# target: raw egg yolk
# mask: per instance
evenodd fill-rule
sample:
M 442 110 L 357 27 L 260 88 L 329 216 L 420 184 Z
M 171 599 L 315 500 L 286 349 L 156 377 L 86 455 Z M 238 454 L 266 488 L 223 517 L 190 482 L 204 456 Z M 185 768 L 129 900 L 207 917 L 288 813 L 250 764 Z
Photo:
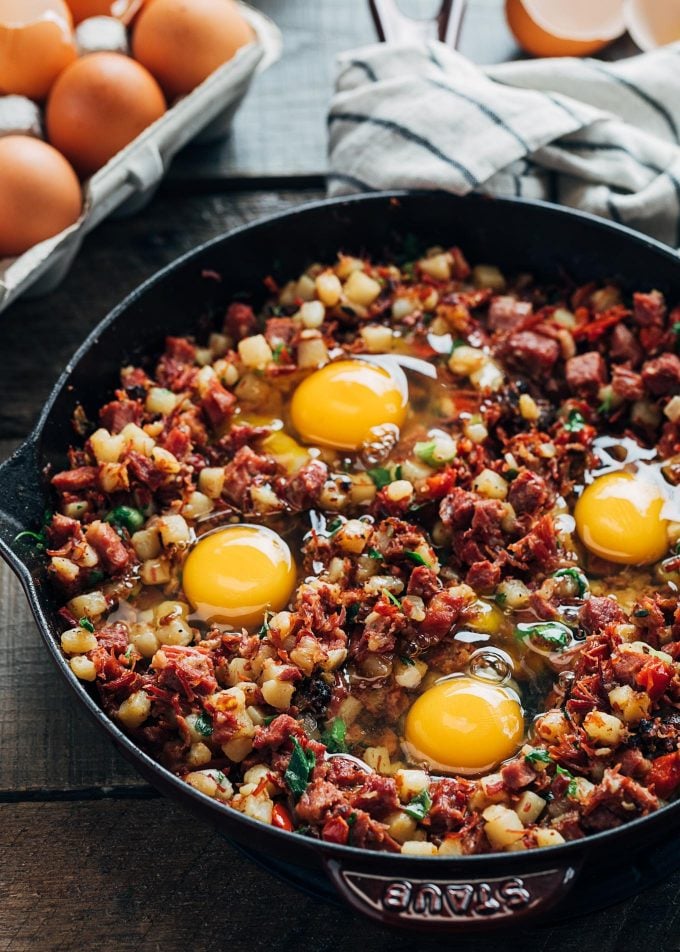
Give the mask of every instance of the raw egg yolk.
M 579 537 L 590 552 L 612 562 L 635 565 L 653 563 L 662 557 L 668 549 L 667 521 L 660 517 L 665 501 L 663 494 L 653 482 L 626 472 L 615 472 L 598 477 L 584 490 L 575 507 L 574 516 Z
M 373 429 L 382 425 L 391 424 L 400 427 L 405 419 L 407 407 L 407 396 L 389 371 L 377 365 L 361 360 L 344 360 L 329 364 L 307 377 L 295 391 L 291 405 L 291 417 L 296 430 L 306 443 L 347 450 L 355 450 L 369 438 Z
M 183 569 L 183 588 L 188 599 L 198 614 L 206 621 L 229 624 L 235 627 L 261 625 L 267 610 L 280 611 L 288 602 L 295 583 L 295 564 L 288 546 L 279 535 L 265 527 L 246 524 L 230 526 L 208 534 L 199 540 L 188 556 Z
M 457 677 L 440 682 L 426 691 L 415 701 L 406 718 L 405 731 L 408 752 L 413 759 L 427 760 L 433 768 L 453 772 L 475 774 L 492 768 L 515 753 L 522 741 L 524 732 L 524 721 L 520 703 L 512 692 L 502 686 L 466 677 Z

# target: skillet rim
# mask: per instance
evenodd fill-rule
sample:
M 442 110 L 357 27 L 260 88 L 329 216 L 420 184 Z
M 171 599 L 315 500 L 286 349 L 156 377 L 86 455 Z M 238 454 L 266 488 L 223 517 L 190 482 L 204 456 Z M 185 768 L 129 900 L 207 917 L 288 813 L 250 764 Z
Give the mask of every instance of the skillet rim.
M 138 747 L 101 708 L 82 682 L 75 677 L 59 648 L 43 608 L 41 595 L 25 560 L 0 537 L 0 554 L 17 575 L 26 595 L 41 636 L 62 676 L 84 707 L 136 767 L 138 760 L 143 766 L 142 774 L 157 776 L 164 790 L 171 786 L 180 802 L 190 800 L 207 817 L 212 814 L 225 820 L 227 826 L 234 824 L 277 839 L 291 848 L 301 846 L 303 852 L 315 852 L 324 858 L 356 860 L 375 866 L 386 862 L 394 869 L 439 870 L 447 874 L 493 867 L 500 871 L 545 870 L 556 863 L 560 868 L 571 861 L 578 867 L 585 853 L 598 849 L 613 838 L 634 838 L 642 825 L 649 830 L 662 824 L 670 812 L 680 815 L 680 800 L 668 804 L 652 814 L 637 818 L 623 825 L 555 846 L 515 853 L 499 852 L 447 858 L 435 856 L 415 856 L 378 851 L 303 838 L 294 832 L 269 827 L 194 789 Z M 505 206 L 531 207 L 548 216 L 555 216 L 607 233 L 616 232 L 642 249 L 658 253 L 680 268 L 680 252 L 661 242 L 623 225 L 583 211 L 538 200 L 515 197 L 495 197 L 476 192 L 463 196 L 432 189 L 401 189 L 314 200 L 236 227 L 194 247 L 155 272 L 126 295 L 88 334 L 69 360 L 55 383 L 31 432 L 16 450 L 0 467 L 0 472 L 30 456 L 37 478 L 41 475 L 34 457 L 53 407 L 79 364 L 97 342 L 100 335 L 120 318 L 137 300 L 195 258 L 226 241 L 285 220 L 290 220 L 319 209 L 408 200 L 435 195 L 462 202 L 491 202 L 501 209 Z

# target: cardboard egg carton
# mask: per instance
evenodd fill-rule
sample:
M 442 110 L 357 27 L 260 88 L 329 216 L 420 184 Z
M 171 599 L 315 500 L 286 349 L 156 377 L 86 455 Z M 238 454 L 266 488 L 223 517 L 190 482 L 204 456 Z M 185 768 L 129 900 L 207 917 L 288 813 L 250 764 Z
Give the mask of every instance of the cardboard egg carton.
M 33 297 L 47 293 L 56 287 L 66 275 L 86 235 L 114 210 L 120 215 L 131 214 L 139 210 L 151 200 L 174 155 L 192 139 L 200 135 L 207 140 L 226 134 L 254 76 L 279 59 L 282 43 L 281 32 L 270 19 L 252 7 L 239 3 L 242 13 L 255 31 L 255 41 L 239 49 L 232 59 L 214 72 L 198 87 L 179 101 L 85 183 L 83 190 L 83 210 L 79 221 L 57 235 L 34 246 L 18 258 L 0 260 L 0 312 L 29 289 Z

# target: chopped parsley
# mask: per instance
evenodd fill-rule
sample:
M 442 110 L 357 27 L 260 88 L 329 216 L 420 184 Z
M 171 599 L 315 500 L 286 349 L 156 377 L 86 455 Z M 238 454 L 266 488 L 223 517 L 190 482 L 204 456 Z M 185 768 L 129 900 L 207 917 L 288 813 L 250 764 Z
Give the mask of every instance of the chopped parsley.
M 360 606 L 358 603 L 354 602 L 347 607 L 346 612 L 346 619 L 349 624 L 351 624 L 355 622 L 359 614 Z
M 308 786 L 311 774 L 316 765 L 316 758 L 314 752 L 301 746 L 297 738 L 292 738 L 293 752 L 288 766 L 284 775 L 284 780 L 296 800 L 302 795 Z
M 377 560 L 383 560 L 383 555 L 379 551 L 372 547 L 369 547 L 366 551 L 367 556 L 372 559 Z
M 559 622 L 547 621 L 548 622 L 525 623 L 518 624 L 516 630 L 516 637 L 521 640 L 528 638 L 539 643 L 538 647 L 542 647 L 552 650 L 560 650 L 569 646 L 573 637 L 571 629 Z
M 406 557 L 416 565 L 431 568 L 431 564 L 419 553 L 415 551 L 410 550 L 406 550 L 404 553 Z
M 351 812 L 346 818 L 346 822 L 350 828 L 353 827 L 356 822 L 357 818 L 356 812 Z
M 212 721 L 208 713 L 202 712 L 196 719 L 194 723 L 194 728 L 197 733 L 207 737 L 211 735 L 213 731 Z
M 379 467 L 367 470 L 367 473 L 378 489 L 382 489 L 383 488 L 392 482 L 392 477 L 390 471 L 383 467 Z
M 548 764 L 552 762 L 550 756 L 546 750 L 542 749 L 534 749 L 525 755 L 525 761 L 532 766 L 536 764 Z
M 90 619 L 84 616 L 79 619 L 78 623 L 79 627 L 84 629 L 91 633 L 94 633 L 95 629 L 94 625 Z
M 560 775 L 569 780 L 569 783 L 566 791 L 568 796 L 575 797 L 578 795 L 578 785 L 575 777 L 567 770 L 557 764 L 556 769 L 556 774 Z
M 126 528 L 130 533 L 134 533 L 144 525 L 145 520 L 141 511 L 132 507 L 126 506 L 119 506 L 111 510 L 105 518 L 106 522 L 119 528 Z
M 403 656 L 399 656 L 399 659 L 402 664 L 406 666 L 415 666 L 415 660 L 407 656 L 401 655 Z
M 398 598 L 392 594 L 389 590 L 383 588 L 382 594 L 386 599 L 399 608 L 401 608 L 401 603 Z
M 613 405 L 613 392 L 608 392 L 601 403 L 597 409 L 598 414 L 605 416 L 609 416 L 611 412 Z
M 564 429 L 570 432 L 576 433 L 581 431 L 585 427 L 586 423 L 582 414 L 577 410 L 573 410 L 570 411 L 566 420 L 563 424 Z
M 278 364 L 281 363 L 282 357 L 286 350 L 285 343 L 279 343 L 272 348 L 272 358 L 274 362 Z
M 25 530 L 16 535 L 13 541 L 16 542 L 26 539 L 31 541 L 35 546 L 38 551 L 43 551 L 46 546 L 46 538 L 44 532 L 37 533 L 29 530 Z
M 432 804 L 431 798 L 427 789 L 423 789 L 420 793 L 413 798 L 403 809 L 411 818 L 417 821 L 423 820 L 428 814 Z
M 346 738 L 347 728 L 346 724 L 342 718 L 336 717 L 331 724 L 322 735 L 321 741 L 330 753 L 343 753 L 347 752 Z
M 494 600 L 496 604 L 500 607 L 502 607 L 506 604 L 507 600 L 507 595 L 504 593 L 496 593 Z
M 573 579 L 577 586 L 578 596 L 582 598 L 588 590 L 589 588 L 588 580 L 580 569 L 570 567 L 557 570 L 552 577 L 557 578 L 569 577 Z
M 270 629 L 270 625 L 269 623 L 273 614 L 273 613 L 269 611 L 265 611 L 264 618 L 263 622 L 258 632 L 258 636 L 261 640 L 265 638 L 268 634 Z
M 275 718 L 279 716 L 278 714 L 272 714 L 274 715 L 269 715 L 264 717 L 263 719 L 263 723 L 265 726 L 269 726 Z
M 459 347 L 466 345 L 466 340 L 459 338 L 455 338 L 452 342 L 451 352 L 455 351 Z

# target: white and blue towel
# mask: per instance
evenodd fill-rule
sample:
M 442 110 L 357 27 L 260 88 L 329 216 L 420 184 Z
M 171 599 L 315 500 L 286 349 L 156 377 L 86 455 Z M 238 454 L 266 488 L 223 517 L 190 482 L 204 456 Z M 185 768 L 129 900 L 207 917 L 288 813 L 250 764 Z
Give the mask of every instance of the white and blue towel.
M 376 44 L 340 56 L 338 81 L 329 116 L 330 170 L 328 184 L 330 195 L 395 188 L 439 188 L 459 194 L 475 191 L 542 199 L 580 208 L 626 224 L 676 247 L 680 246 L 680 43 L 617 62 L 567 58 L 515 62 L 481 68 L 441 43 L 423 45 Z

